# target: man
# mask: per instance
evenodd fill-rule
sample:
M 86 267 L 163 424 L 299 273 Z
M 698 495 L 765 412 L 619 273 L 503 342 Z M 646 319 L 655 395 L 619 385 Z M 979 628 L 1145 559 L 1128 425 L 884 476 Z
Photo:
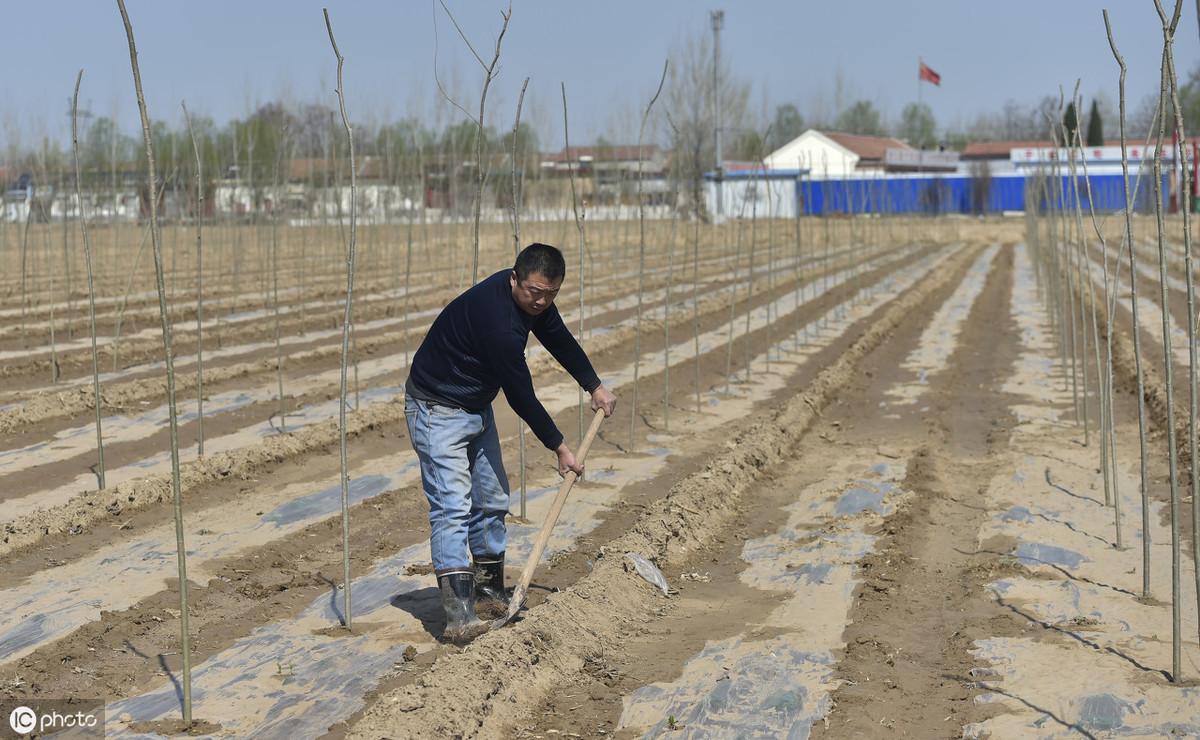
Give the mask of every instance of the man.
M 432 559 L 447 620 L 444 638 L 457 643 L 467 642 L 487 629 L 475 612 L 477 598 L 496 601 L 507 609 L 509 595 L 504 586 L 505 518 L 509 505 L 509 488 L 491 404 L 499 390 L 540 441 L 557 455 L 558 472 L 582 474 L 582 468 L 544 407 L 536 398 L 524 353 L 530 330 L 591 397 L 591 407 L 611 416 L 617 398 L 602 385 L 585 353 L 565 326 L 554 303 L 565 276 L 565 261 L 559 249 L 537 242 L 521 251 L 513 268 L 493 274 L 452 300 L 436 318 L 414 357 L 406 385 L 406 417 L 411 440 L 419 461 L 423 488 L 430 506 Z

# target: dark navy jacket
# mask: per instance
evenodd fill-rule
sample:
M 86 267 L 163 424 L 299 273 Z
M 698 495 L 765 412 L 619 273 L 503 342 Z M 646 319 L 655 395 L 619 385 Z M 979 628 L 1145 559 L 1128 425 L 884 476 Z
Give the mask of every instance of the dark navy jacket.
M 414 398 L 473 411 L 487 409 L 502 388 L 508 402 L 547 448 L 555 449 L 564 439 L 546 410 L 536 397 L 524 353 L 530 331 L 587 392 L 593 392 L 601 383 L 585 353 L 564 324 L 556 306 L 552 306 L 537 316 L 526 314 L 513 299 L 510 281 L 511 269 L 496 273 L 472 287 L 447 304 L 433 323 L 413 359 L 405 391 Z

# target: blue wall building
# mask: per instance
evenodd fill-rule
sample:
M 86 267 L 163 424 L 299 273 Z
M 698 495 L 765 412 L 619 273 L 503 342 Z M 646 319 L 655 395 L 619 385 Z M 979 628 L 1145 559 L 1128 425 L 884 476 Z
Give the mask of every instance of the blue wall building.
M 1022 212 L 1032 205 L 1039 210 L 1074 208 L 1077 194 L 1081 207 L 1103 213 L 1124 210 L 1125 198 L 1121 174 L 1096 174 L 1059 177 L 1020 173 L 975 177 L 958 174 L 930 175 L 886 173 L 837 179 L 809 179 L 807 171 L 728 172 L 721 183 L 725 213 L 743 217 L 752 215 L 748 204 L 771 202 L 771 208 L 757 206 L 757 215 L 790 218 L 798 214 L 813 216 L 836 214 L 953 214 L 974 215 Z M 1130 195 L 1136 212 L 1147 213 L 1153 211 L 1154 191 L 1150 174 L 1140 177 L 1130 173 Z M 709 212 L 715 213 L 716 179 L 713 173 L 705 175 Z M 1163 172 L 1163 194 L 1169 192 L 1170 173 Z

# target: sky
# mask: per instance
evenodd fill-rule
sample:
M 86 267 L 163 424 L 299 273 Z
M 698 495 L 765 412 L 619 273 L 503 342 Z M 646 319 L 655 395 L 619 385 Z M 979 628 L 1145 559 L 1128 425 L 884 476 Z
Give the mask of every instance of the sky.
M 489 123 L 510 128 L 522 79 L 531 77 L 523 117 L 539 128 L 543 149 L 562 146 L 561 82 L 567 86 L 572 142 L 636 140 L 638 116 L 655 89 L 664 59 L 693 37 L 709 33 L 709 10 L 726 11 L 720 46 L 735 75 L 751 83 L 751 111 L 760 115 L 790 101 L 804 114 L 833 105 L 839 79 L 844 103 L 870 98 L 889 121 L 918 96 L 917 57 L 943 76 L 940 88 L 924 84 L 919 93 L 942 127 L 963 125 L 980 111 L 998 111 L 1007 99 L 1029 105 L 1080 78 L 1085 101 L 1098 92 L 1117 98 L 1117 68 L 1108 46 L 1100 11 L 1106 3 L 1087 0 L 1012 0 L 986 3 L 967 0 L 842 0 L 835 2 L 732 0 L 513 0 L 513 13 L 503 44 L 499 73 L 488 94 Z M 335 63 L 320 10 L 328 5 L 345 65 L 346 106 L 354 120 L 375 121 L 419 113 L 430 122 L 466 118 L 440 102 L 433 78 L 436 45 L 438 75 L 452 96 L 470 110 L 477 108 L 483 72 L 435 0 L 239 0 L 128 0 L 151 117 L 180 123 L 180 101 L 221 124 L 273 99 L 334 105 Z M 77 70 L 85 68 L 80 107 L 97 116 L 115 116 L 127 133 L 135 134 L 138 121 L 126 40 L 115 0 L 40 0 L 6 4 L 4 44 L 8 73 L 0 88 L 0 142 L 28 145 L 46 135 L 68 142 L 70 96 Z M 1144 95 L 1157 92 L 1162 29 L 1152 3 L 1108 0 L 1117 43 L 1129 66 L 1128 86 L 1131 115 Z M 490 60 L 505 3 L 489 0 L 445 0 L 478 53 Z M 1176 41 L 1177 68 L 1184 74 L 1200 60 L 1200 39 L 1194 2 L 1186 2 Z

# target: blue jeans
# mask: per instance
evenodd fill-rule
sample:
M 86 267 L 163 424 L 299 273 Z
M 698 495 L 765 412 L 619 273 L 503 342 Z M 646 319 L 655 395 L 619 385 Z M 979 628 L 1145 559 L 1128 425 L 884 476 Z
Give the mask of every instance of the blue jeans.
M 506 545 L 505 517 L 509 506 L 509 484 L 502 462 L 500 445 L 493 413 L 490 407 L 481 412 L 473 412 L 407 397 L 405 403 L 405 413 L 411 441 L 419 461 L 423 489 L 430 506 L 431 544 L 432 563 L 437 574 L 470 568 L 472 556 L 477 558 L 503 555 Z

